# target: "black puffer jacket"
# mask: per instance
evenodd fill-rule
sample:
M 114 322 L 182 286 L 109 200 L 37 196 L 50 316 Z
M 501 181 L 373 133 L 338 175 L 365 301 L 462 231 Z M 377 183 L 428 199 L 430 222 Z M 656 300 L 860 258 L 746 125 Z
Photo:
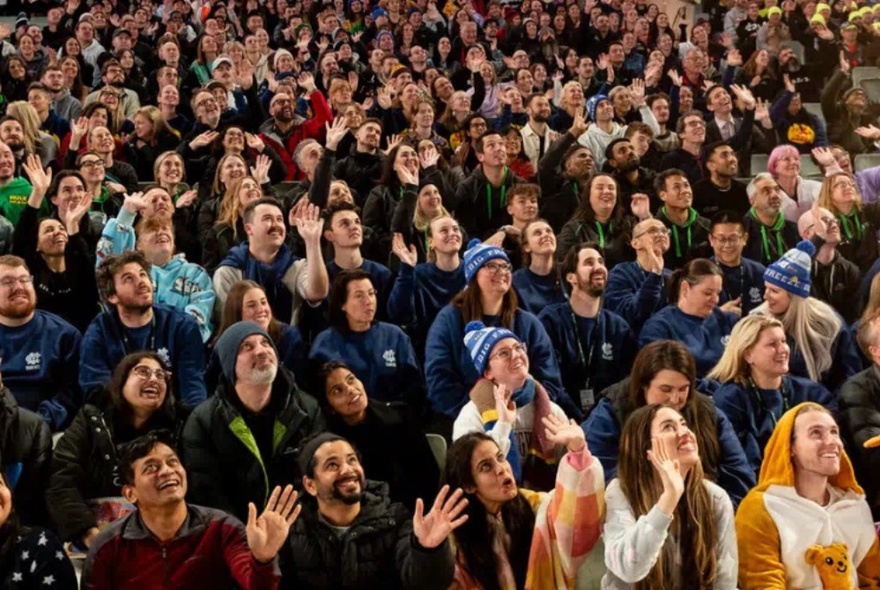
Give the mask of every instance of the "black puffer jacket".
M 189 484 L 188 501 L 228 512 L 243 522 L 247 522 L 249 502 L 253 502 L 261 512 L 274 486 L 294 483 L 296 470 L 295 451 L 302 440 L 308 436 L 325 430 L 325 421 L 315 400 L 297 388 L 292 373 L 280 366 L 273 387 L 270 404 L 256 419 L 264 418 L 274 412 L 272 439 L 273 453 L 271 457 L 262 457 L 256 437 L 248 425 L 253 416 L 246 416 L 234 388 L 225 377 L 221 377 L 216 393 L 194 410 L 185 426 L 181 443 L 182 459 L 187 470 Z
M 39 525 L 47 523 L 44 491 L 47 483 L 52 451 L 51 433 L 47 424 L 38 414 L 19 407 L 11 392 L 8 388 L 0 386 L 0 467 L 7 481 L 13 478 L 17 480 L 14 496 L 15 509 L 22 523 L 29 526 Z
M 117 455 L 118 447 L 154 429 L 166 429 L 174 433 L 174 439 L 178 440 L 188 412 L 183 403 L 176 406 L 169 404 L 166 411 L 158 412 L 138 431 L 124 422 L 113 408 L 102 409 L 96 405 L 86 404 L 78 413 L 55 447 L 48 487 L 46 495 L 50 513 L 58 529 L 61 540 L 79 540 L 88 529 L 97 526 L 95 514 L 88 504 L 89 499 L 121 496 L 122 483 Z
M 880 516 L 880 452 L 878 448 L 865 449 L 862 443 L 880 433 L 880 367 L 873 365 L 867 369 L 853 376 L 844 383 L 840 391 L 839 412 L 842 435 L 848 448 L 849 455 L 853 462 L 858 482 L 863 488 L 875 519 Z
M 302 512 L 290 532 L 287 550 L 282 549 L 282 588 L 301 590 L 402 590 L 406 589 L 431 590 L 445 590 L 453 582 L 454 566 L 452 552 L 448 540 L 435 549 L 421 548 L 412 532 L 412 520 L 402 504 L 390 502 L 385 483 L 368 481 L 359 515 L 344 533 L 338 534 L 319 517 L 314 498 L 304 498 Z

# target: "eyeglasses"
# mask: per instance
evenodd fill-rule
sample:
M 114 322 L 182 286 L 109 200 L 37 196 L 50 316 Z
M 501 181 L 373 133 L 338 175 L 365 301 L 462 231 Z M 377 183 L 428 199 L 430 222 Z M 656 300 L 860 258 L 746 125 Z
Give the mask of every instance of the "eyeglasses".
M 742 239 L 742 234 L 737 234 L 730 236 L 717 236 L 713 235 L 711 236 L 713 240 L 721 245 L 735 245 L 739 243 Z
M 491 274 L 496 275 L 502 272 L 508 273 L 512 272 L 512 266 L 508 263 L 497 263 L 491 262 L 484 265 L 483 268 L 490 272 Z
M 140 365 L 133 368 L 131 372 L 142 381 L 146 381 L 153 377 L 154 377 L 159 381 L 166 382 L 170 379 L 171 373 L 161 368 L 152 369 L 144 365 Z
M 104 168 L 105 166 L 104 162 L 99 160 L 92 160 L 88 161 L 82 161 L 79 167 L 89 169 Z
M 849 180 L 841 180 L 833 184 L 833 188 L 835 189 L 852 188 L 856 188 L 856 184 Z
M 527 348 L 525 344 L 519 344 L 519 343 L 497 351 L 488 357 L 488 360 L 498 359 L 508 363 L 516 354 L 517 356 L 527 354 Z
M 632 237 L 635 239 L 639 238 L 645 235 L 656 236 L 668 236 L 669 230 L 665 227 L 653 227 L 641 233 Z
M 213 103 L 213 104 L 217 104 L 217 102 L 216 98 L 212 97 L 211 98 L 207 98 L 201 101 L 196 105 L 196 109 L 207 105 Z
M 701 120 L 691 120 L 685 124 L 686 127 L 697 128 L 702 128 L 706 126 L 705 122 Z
M 6 289 L 10 289 L 14 287 L 16 283 L 20 283 L 22 287 L 27 287 L 33 283 L 33 276 L 26 276 L 24 277 L 8 277 L 0 280 L 0 286 Z

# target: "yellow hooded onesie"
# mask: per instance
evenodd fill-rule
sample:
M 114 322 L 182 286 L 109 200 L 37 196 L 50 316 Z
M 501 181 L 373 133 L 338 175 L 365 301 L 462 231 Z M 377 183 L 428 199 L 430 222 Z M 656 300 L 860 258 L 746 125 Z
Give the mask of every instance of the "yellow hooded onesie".
M 739 583 L 742 590 L 770 589 L 789 590 L 820 590 L 824 589 L 823 573 L 810 558 L 819 547 L 828 548 L 835 544 L 846 544 L 849 561 L 849 579 L 853 588 L 880 589 L 880 546 L 863 491 L 856 482 L 852 466 L 845 452 L 841 456 L 839 474 L 828 479 L 834 501 L 824 507 L 798 495 L 795 487 L 795 473 L 791 458 L 791 440 L 796 414 L 804 406 L 822 407 L 807 401 L 786 412 L 779 421 L 765 449 L 757 486 L 748 493 L 736 513 L 735 522 L 739 555 Z M 830 587 L 844 588 L 839 581 Z

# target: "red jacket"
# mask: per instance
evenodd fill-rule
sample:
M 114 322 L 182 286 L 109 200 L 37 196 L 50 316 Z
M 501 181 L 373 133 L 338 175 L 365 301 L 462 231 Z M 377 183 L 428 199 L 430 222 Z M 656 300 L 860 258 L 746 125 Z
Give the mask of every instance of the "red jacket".
M 188 517 L 175 538 L 165 543 L 159 542 L 144 525 L 137 511 L 114 523 L 98 535 L 91 546 L 83 571 L 82 588 L 91 590 L 120 588 L 161 589 L 227 588 L 234 582 L 245 590 L 277 589 L 280 581 L 280 571 L 277 566 L 277 561 L 267 564 L 257 562 L 247 546 L 244 526 L 238 520 L 222 511 L 190 504 L 188 508 Z
M 281 136 L 272 118 L 261 125 L 259 135 L 264 142 L 272 147 L 279 154 L 285 165 L 287 170 L 285 181 L 291 181 L 301 179 L 293 159 L 296 148 L 302 140 L 312 138 L 323 144 L 325 136 L 325 124 L 333 120 L 333 113 L 322 92 L 316 89 L 310 96 L 310 101 L 313 115 L 311 119 L 305 120 L 295 115 L 295 126 L 290 132 L 286 139 Z

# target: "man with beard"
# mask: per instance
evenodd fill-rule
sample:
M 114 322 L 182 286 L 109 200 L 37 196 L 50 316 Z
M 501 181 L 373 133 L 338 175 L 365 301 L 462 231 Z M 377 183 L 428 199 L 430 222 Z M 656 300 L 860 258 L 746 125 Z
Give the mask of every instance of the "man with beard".
M 189 471 L 191 484 L 190 497 L 195 503 L 226 511 L 244 521 L 248 515 L 248 504 L 264 505 L 273 487 L 294 483 L 296 469 L 294 449 L 308 436 L 325 430 L 325 422 L 316 401 L 297 387 L 292 373 L 278 363 L 278 352 L 272 339 L 262 328 L 251 322 L 238 322 L 226 329 L 217 341 L 213 355 L 221 373 L 216 390 L 208 401 L 196 408 L 187 421 L 181 439 L 182 457 Z
M 41 74 L 41 81 L 51 94 L 51 110 L 55 112 L 59 117 L 68 121 L 74 121 L 80 116 L 82 109 L 82 105 L 79 100 L 71 95 L 70 91 L 64 84 L 64 75 L 61 69 L 58 65 L 50 65 L 45 68 Z
M 384 131 L 380 119 L 368 118 L 354 131 L 355 145 L 349 154 L 335 154 L 338 159 L 333 168 L 333 176 L 337 179 L 345 181 L 355 193 L 355 198 L 359 203 L 363 204 L 381 174 L 385 159 L 385 155 L 378 149 Z M 335 153 L 336 148 L 341 140 L 333 137 L 331 142 L 331 133 L 328 133 L 327 144 L 324 151 L 323 157 L 329 157 Z
M 242 213 L 247 237 L 246 242 L 231 249 L 215 272 L 213 280 L 219 308 L 223 308 L 228 294 L 234 283 L 243 279 L 253 280 L 262 285 L 266 291 L 274 316 L 279 322 L 297 324 L 299 313 L 303 300 L 315 306 L 329 294 L 329 283 L 327 269 L 323 260 L 320 241 L 323 222 L 319 216 L 319 207 L 312 205 L 291 210 L 289 219 L 297 228 L 300 236 L 305 243 L 306 257 L 301 259 L 293 255 L 286 241 L 286 227 L 281 205 L 274 198 L 262 198 L 247 205 Z
M 869 127 L 875 123 L 880 112 L 880 105 L 869 103 L 867 95 L 861 86 L 848 86 L 851 68 L 846 59 L 841 59 L 839 68 L 828 81 L 822 91 L 821 100 L 823 113 L 827 126 L 828 140 L 833 144 L 839 145 L 852 155 L 874 151 L 874 137 L 862 137 L 862 128 Z
M 654 171 L 641 166 L 641 159 L 636 153 L 631 140 L 623 138 L 619 138 L 612 141 L 606 149 L 605 154 L 607 166 L 613 170 L 613 177 L 618 182 L 619 200 L 625 211 L 629 211 L 632 195 L 639 193 L 647 195 L 650 201 L 650 210 L 657 211 L 662 203 L 658 200 L 653 186 L 654 178 Z
M 541 190 L 541 205 L 540 216 L 547 220 L 555 232 L 559 233 L 564 224 L 571 219 L 578 206 L 582 187 L 587 185 L 594 169 L 594 159 L 591 151 L 576 141 L 584 133 L 588 126 L 582 111 L 575 113 L 574 120 L 569 130 L 550 146 L 538 166 L 538 179 Z
M 649 317 L 667 304 L 666 289 L 666 282 L 671 274 L 670 270 L 664 267 L 664 255 L 669 248 L 669 231 L 659 219 L 647 219 L 634 226 L 631 245 L 636 252 L 636 260 L 615 265 L 609 273 L 604 302 L 607 308 L 621 316 L 632 328 L 636 334 Z
M 425 499 L 418 499 L 412 519 L 403 504 L 389 502 L 387 483 L 366 480 L 357 450 L 343 438 L 331 433 L 323 433 L 305 442 L 297 459 L 305 492 L 302 514 L 290 534 L 289 549 L 282 559 L 283 588 L 320 590 L 342 588 L 417 588 L 425 590 L 444 590 L 452 585 L 455 567 L 448 535 L 467 519 L 460 516 L 466 505 L 460 489 L 450 495 L 448 486 L 443 488 L 434 501 L 429 513 L 424 514 Z
M 694 197 L 694 202 L 693 206 L 700 215 L 710 218 L 721 210 L 726 209 L 735 211 L 741 215 L 745 215 L 749 211 L 750 206 L 745 186 L 734 180 L 738 175 L 738 158 L 732 147 L 724 141 L 719 141 L 704 147 L 705 168 L 710 177 L 699 180 L 693 187 Z
M 808 68 L 801 64 L 795 52 L 789 46 L 783 46 L 780 50 L 778 56 L 778 76 L 783 78 L 786 73 L 790 81 L 795 86 L 795 92 L 800 95 L 802 102 L 819 102 L 821 85 L 816 83 Z
M 295 113 L 295 105 L 296 97 L 283 92 L 276 93 L 271 99 L 269 105 L 269 113 L 272 117 L 260 126 L 259 137 L 280 155 L 285 164 L 287 172 L 285 180 L 290 181 L 297 179 L 297 171 L 292 155 L 301 141 L 305 139 L 313 139 L 323 142 L 325 135 L 325 125 L 333 120 L 333 114 L 322 92 L 317 89 L 311 74 L 305 73 L 300 76 L 300 83 L 308 93 L 313 115 L 312 119 L 306 119 Z
M 15 157 L 12 150 L 7 144 L 0 141 L 0 215 L 13 225 L 17 223 L 22 211 L 27 204 L 32 188 L 31 184 L 21 176 L 15 176 L 16 164 Z
M 81 335 L 74 327 L 56 315 L 36 308 L 36 295 L 30 270 L 21 257 L 0 255 L 0 354 L 2 358 L 2 381 L 11 391 L 19 406 L 38 413 L 54 432 L 63 430 L 84 401 L 77 381 Z
M 547 123 L 551 112 L 549 100 L 542 94 L 533 94 L 527 99 L 526 108 L 529 118 L 527 123 L 521 130 L 523 150 L 536 171 L 538 168 L 539 162 L 549 148 L 550 144 L 559 138 L 559 134 L 549 128 Z
M 551 305 L 542 311 L 539 317 L 552 342 L 560 368 L 564 389 L 584 414 L 588 414 L 596 402 L 596 395 L 627 376 L 636 352 L 636 345 L 629 324 L 617 314 L 601 307 L 608 274 L 601 251 L 596 243 L 582 243 L 568 250 L 560 271 L 570 298 L 567 302 Z
M 799 239 L 796 223 L 785 219 L 781 210 L 782 198 L 777 181 L 768 173 L 764 172 L 757 175 L 746 188 L 751 207 L 743 219 L 744 225 L 748 236 L 744 253 L 749 258 L 765 265 L 775 262 L 786 252 L 797 244 Z
M 177 309 L 154 303 L 154 290 L 150 275 L 151 265 L 140 251 L 130 251 L 103 260 L 97 267 L 96 276 L 99 292 L 108 309 L 93 320 L 84 335 L 80 364 L 79 383 L 87 398 L 109 382 L 114 369 L 123 358 L 130 353 L 147 350 L 157 353 L 172 370 L 173 378 L 172 389 L 185 404 L 193 408 L 207 398 L 204 380 L 204 349 L 198 325 L 192 317 Z
M 0 141 L 6 144 L 12 152 L 15 160 L 14 174 L 21 177 L 21 165 L 29 154 L 24 143 L 24 132 L 21 123 L 16 119 L 10 116 L 5 116 L 0 119 Z
M 110 86 L 118 89 L 120 93 L 119 97 L 125 117 L 130 119 L 141 106 L 139 97 L 134 91 L 125 87 L 125 73 L 120 63 L 115 59 L 110 59 L 105 62 L 101 68 L 101 83 L 98 88 L 86 96 L 85 101 L 85 106 L 99 100 L 102 88 L 106 86 Z
M 154 430 L 123 446 L 120 451 L 122 493 L 125 499 L 136 506 L 136 511 L 115 522 L 93 539 L 83 573 L 82 588 L 87 589 L 126 587 L 160 587 L 172 582 L 176 588 L 218 588 L 239 587 L 253 590 L 276 589 L 280 575 L 276 557 L 300 511 L 296 506 L 297 495 L 292 486 L 274 489 L 267 502 L 259 501 L 261 513 L 258 519 L 256 506 L 251 504 L 244 520 L 247 525 L 223 512 L 186 502 L 187 474 L 168 431 Z

